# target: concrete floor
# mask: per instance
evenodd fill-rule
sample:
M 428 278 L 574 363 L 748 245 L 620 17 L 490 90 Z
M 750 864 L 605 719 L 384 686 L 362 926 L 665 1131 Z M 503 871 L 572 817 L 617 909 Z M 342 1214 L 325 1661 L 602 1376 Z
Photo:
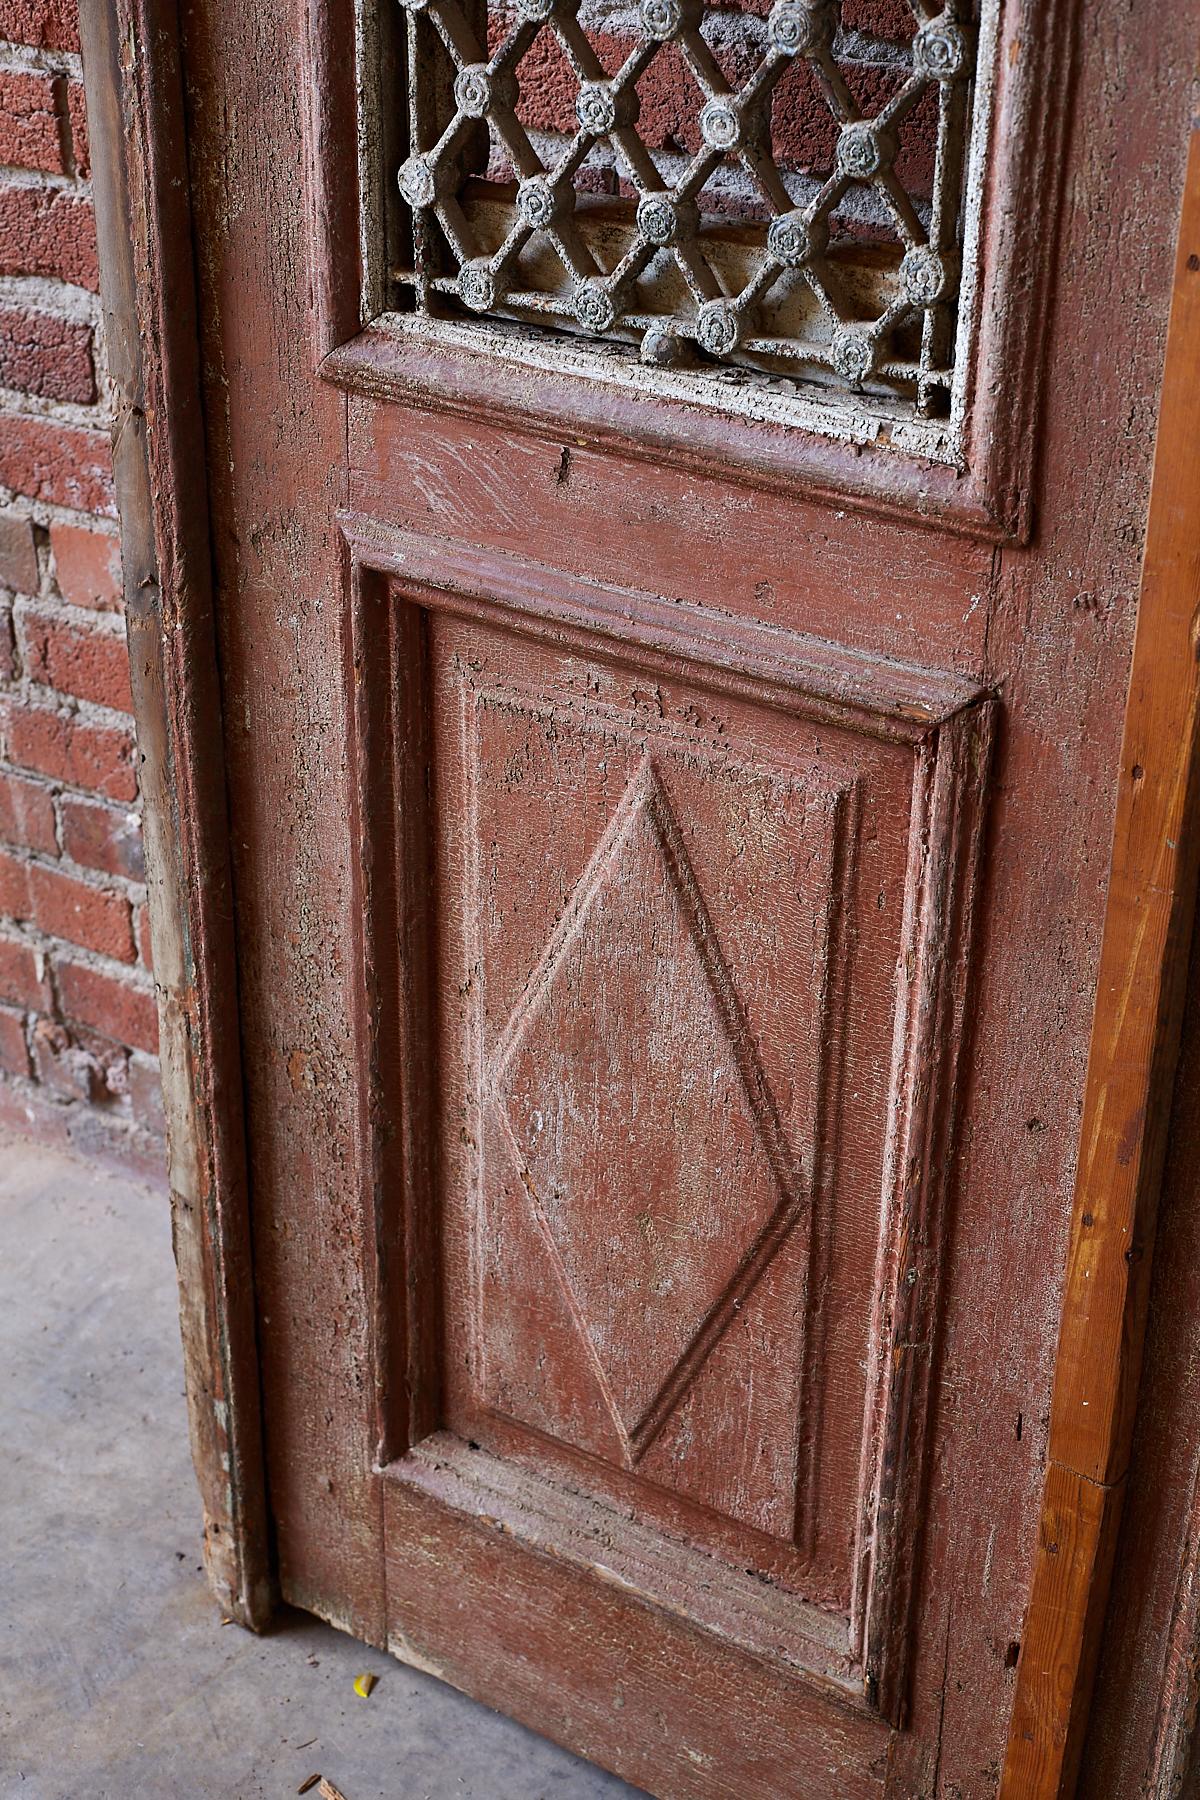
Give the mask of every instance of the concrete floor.
M 300 1614 L 289 1614 L 262 1640 L 220 1622 L 197 1565 L 199 1514 L 188 1450 L 166 1196 L 0 1134 L 0 1795 L 30 1800 L 249 1800 L 289 1795 L 319 1770 L 351 1800 L 613 1800 L 635 1791 L 450 1690 Z M 369 1701 L 355 1696 L 352 1680 L 368 1669 L 380 1678 Z

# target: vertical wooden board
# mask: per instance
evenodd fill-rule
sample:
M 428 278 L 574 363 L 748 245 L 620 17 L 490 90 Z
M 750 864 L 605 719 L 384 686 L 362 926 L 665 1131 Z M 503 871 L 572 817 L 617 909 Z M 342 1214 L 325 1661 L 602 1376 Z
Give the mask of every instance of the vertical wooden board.
M 940 1642 L 950 1650 L 944 1695 L 917 1672 L 912 1739 L 896 1744 L 898 1792 L 927 1791 L 936 1767 L 919 1763 L 919 1744 L 936 1726 L 924 1707 L 938 1705 L 942 1745 L 935 1776 L 947 1793 L 993 1793 L 999 1781 L 1040 1511 L 1053 1362 L 1090 1022 L 1089 1000 L 1096 986 L 1119 746 L 1165 329 L 1195 27 L 1186 10 L 1148 20 L 1115 8 L 1085 8 L 1077 17 L 1066 194 L 1058 232 L 1035 538 L 1028 550 L 1005 549 L 1000 558 L 983 670 L 1004 695 L 979 944 L 975 1034 L 959 1162 L 937 1429 L 957 1447 L 936 1465 L 929 1495 L 928 1540 L 937 1545 L 938 1577 L 926 1586 L 917 1638 L 932 1659 Z M 1136 222 L 1140 249 L 1128 266 L 1110 249 Z M 1002 993 L 1021 997 L 1015 1009 L 996 1004 Z
M 222 1609 L 254 1629 L 267 1624 L 275 1599 L 265 1489 L 225 801 L 202 427 L 180 48 L 175 17 L 133 2 L 88 7 L 79 18 L 86 73 L 108 371 L 121 419 L 140 425 L 117 432 L 112 457 L 122 525 L 121 550 L 149 883 L 175 1250 L 192 1452 L 204 1512 L 203 1543 L 208 1577 Z
M 321 253 L 296 209 L 296 171 L 304 166 L 305 146 L 296 101 L 310 80 L 302 16 L 282 3 L 235 14 L 215 1 L 188 10 L 186 40 L 220 642 L 231 814 L 260 1350 L 264 1384 L 269 1481 L 283 1595 L 377 1642 L 382 1638 L 381 1521 L 372 1472 L 373 1422 L 360 1397 L 373 1390 L 357 1161 L 357 1061 L 347 921 L 352 907 L 342 643 L 344 565 L 332 509 L 344 499 L 344 402 L 317 380 L 308 299 L 309 269 Z
M 1052 1462 L 1047 1470 L 1038 1534 L 1036 1567 L 1040 1589 L 1038 1607 L 1027 1616 L 1020 1652 L 1019 1676 L 1001 1792 L 1015 1796 L 1071 1793 L 1074 1771 L 1063 1778 L 1072 1761 L 1071 1739 L 1080 1730 L 1075 1718 L 1077 1672 L 1082 1646 L 1094 1643 L 1102 1619 L 1106 1586 L 1119 1520 L 1122 1489 L 1095 1483 Z
M 1200 965 L 1194 943 L 1166 1166 L 1157 1224 L 1141 1393 L 1114 1567 L 1111 1595 L 1079 1781 L 1081 1795 L 1144 1791 L 1164 1800 L 1185 1791 L 1189 1773 L 1195 1783 L 1195 1727 L 1200 1679 L 1200 1588 L 1196 1561 L 1200 1540 L 1200 1498 L 1195 1481 L 1200 1462 L 1200 1373 L 1195 1354 L 1195 1320 L 1200 1314 L 1200 1201 L 1196 1149 L 1200 1136 Z
M 1108 896 L 1050 1422 L 1045 1516 L 1054 1512 L 1063 1483 L 1086 1484 L 1089 1499 L 1068 1575 L 1055 1561 L 1054 1532 L 1043 1531 L 1036 1560 L 1005 1777 L 1008 1793 L 1054 1796 L 1072 1791 L 1083 1739 L 1133 1430 L 1160 1175 L 1194 907 L 1198 847 L 1195 840 L 1200 542 L 1194 503 L 1200 487 L 1200 400 L 1194 380 L 1200 333 L 1200 137 L 1193 126 L 1179 235 L 1132 669 L 1125 715 Z

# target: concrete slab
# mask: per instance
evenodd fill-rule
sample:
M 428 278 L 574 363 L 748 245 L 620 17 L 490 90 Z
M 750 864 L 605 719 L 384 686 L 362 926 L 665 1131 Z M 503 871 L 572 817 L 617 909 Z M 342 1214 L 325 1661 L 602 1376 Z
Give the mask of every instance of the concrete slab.
M 351 1800 L 616 1800 L 635 1791 L 427 1677 L 294 1612 L 262 1640 L 221 1623 L 198 1568 L 199 1515 L 188 1450 L 166 1195 L 0 1134 L 0 1794 L 27 1800 L 277 1800 L 320 1770 Z M 368 1669 L 380 1678 L 369 1701 L 355 1696 L 352 1680 Z

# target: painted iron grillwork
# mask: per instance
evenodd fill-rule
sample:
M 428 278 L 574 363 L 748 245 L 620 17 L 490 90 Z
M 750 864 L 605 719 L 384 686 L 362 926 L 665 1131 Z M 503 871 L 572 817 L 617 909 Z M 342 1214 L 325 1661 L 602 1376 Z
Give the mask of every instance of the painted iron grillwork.
M 411 221 L 410 254 L 395 273 L 420 310 L 440 316 L 485 315 L 572 332 L 637 350 L 650 366 L 719 365 L 891 397 L 909 416 L 944 417 L 953 380 L 964 208 L 964 164 L 977 39 L 967 0 L 889 0 L 893 34 L 885 39 L 847 25 L 840 0 L 776 0 L 766 16 L 684 0 L 644 0 L 632 11 L 592 13 L 596 0 L 512 0 L 486 9 L 467 0 L 399 0 L 407 15 L 409 147 L 397 181 Z M 782 99 L 801 64 L 807 67 L 809 107 L 827 126 L 826 169 L 787 155 L 778 126 Z M 678 97 L 683 76 L 687 129 L 666 141 L 643 125 L 665 84 Z M 924 180 L 913 180 L 910 137 L 919 118 L 927 147 Z

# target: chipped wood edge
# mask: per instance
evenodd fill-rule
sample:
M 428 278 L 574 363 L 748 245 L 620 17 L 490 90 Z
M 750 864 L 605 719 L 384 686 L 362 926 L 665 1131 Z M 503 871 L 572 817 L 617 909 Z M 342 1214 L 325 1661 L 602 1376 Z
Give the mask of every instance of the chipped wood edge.
M 859 1499 L 862 1541 L 873 1545 L 870 1569 L 856 1576 L 855 1612 L 861 1611 L 865 1687 L 884 1717 L 901 1726 L 907 1723 L 914 1615 L 922 1549 L 923 1511 L 932 1445 L 931 1402 L 944 1317 L 943 1295 L 961 1084 L 970 1033 L 970 979 L 998 708 L 993 697 L 985 695 L 944 723 L 918 754 L 915 767 L 908 888 L 912 916 L 904 954 L 916 959 L 897 1044 L 892 1093 L 903 1098 L 887 1150 L 888 1225 L 881 1236 L 872 1336 L 877 1348 Z
M 193 1458 L 203 1501 L 205 1562 L 213 1591 L 225 1612 L 255 1630 L 266 1625 L 273 1608 L 255 1325 L 225 788 L 213 619 L 212 577 L 178 20 L 174 0 L 84 0 L 81 16 L 107 355 L 115 393 L 113 448 L 139 761 L 169 1154 L 172 1215 Z
M 1125 1485 L 1140 1371 L 1153 1239 L 1194 912 L 1198 845 L 1195 815 L 1200 664 L 1200 126 L 1193 122 L 1176 261 L 1135 643 L 1126 705 L 1111 869 L 1090 1053 L 1052 1405 L 1045 1489 L 1001 1795 L 1011 1800 L 1057 1800 L 1074 1792 Z

